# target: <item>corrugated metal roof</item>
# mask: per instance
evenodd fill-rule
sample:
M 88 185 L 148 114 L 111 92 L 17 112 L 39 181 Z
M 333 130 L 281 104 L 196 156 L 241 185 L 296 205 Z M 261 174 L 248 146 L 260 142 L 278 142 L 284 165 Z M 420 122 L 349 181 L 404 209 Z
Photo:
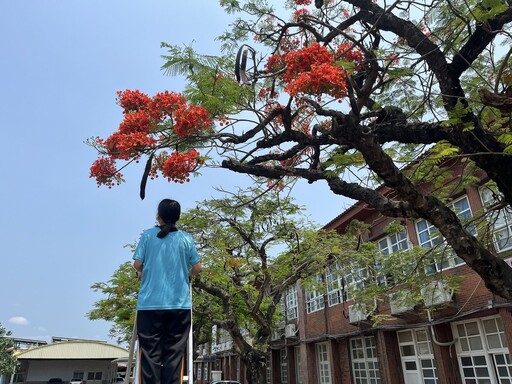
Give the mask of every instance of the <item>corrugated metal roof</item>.
M 64 341 L 36 347 L 31 349 L 18 352 L 15 356 L 19 359 L 114 359 L 122 357 L 128 357 L 128 351 L 124 348 L 102 342 L 86 341 Z

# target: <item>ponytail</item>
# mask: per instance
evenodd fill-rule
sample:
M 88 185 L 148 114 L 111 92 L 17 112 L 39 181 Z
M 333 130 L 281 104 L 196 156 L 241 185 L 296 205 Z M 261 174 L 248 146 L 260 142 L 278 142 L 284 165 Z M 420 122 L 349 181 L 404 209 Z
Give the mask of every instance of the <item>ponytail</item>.
M 158 214 L 160 219 L 166 224 L 160 227 L 160 231 L 157 235 L 158 238 L 163 238 L 167 236 L 171 232 L 177 231 L 176 224 L 180 217 L 181 209 L 180 205 L 177 201 L 169 199 L 165 199 L 160 202 L 158 209 Z
M 177 231 L 177 229 L 175 225 L 175 223 L 168 224 L 166 223 L 165 225 L 160 227 L 160 231 L 157 235 L 157 237 L 162 239 L 163 238 L 165 237 L 171 232 Z

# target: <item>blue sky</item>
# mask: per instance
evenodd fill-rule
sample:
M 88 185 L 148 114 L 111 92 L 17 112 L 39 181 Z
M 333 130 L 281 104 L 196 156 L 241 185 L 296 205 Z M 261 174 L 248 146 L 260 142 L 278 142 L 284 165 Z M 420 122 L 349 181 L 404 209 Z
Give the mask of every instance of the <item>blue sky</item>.
M 200 53 L 215 54 L 219 52 L 215 37 L 223 32 L 232 18 L 224 13 L 216 0 L 193 0 L 182 2 L 167 0 L 0 0 L 0 126 L 2 141 L 0 156 L 1 177 L 0 202 L 2 285 L 0 300 L 0 323 L 16 337 L 49 340 L 51 336 L 87 338 L 114 342 L 108 338 L 109 322 L 87 320 L 86 314 L 101 296 L 89 289 L 93 283 L 107 280 L 120 264 L 131 259 L 131 253 L 123 245 L 135 242 L 143 229 L 154 224 L 156 205 L 162 198 L 171 197 L 179 200 L 185 210 L 198 202 L 218 195 L 214 187 L 230 188 L 248 183 L 248 178 L 223 170 L 205 170 L 203 175 L 184 185 L 162 182 L 149 182 L 145 201 L 141 201 L 137 193 L 142 168 L 133 167 L 124 172 L 127 183 L 113 189 L 100 188 L 88 177 L 90 165 L 96 157 L 94 150 L 83 143 L 87 138 L 95 136 L 106 137 L 116 129 L 121 120 L 121 109 L 115 104 L 116 90 L 138 89 L 151 95 L 162 90 L 180 91 L 184 86 L 181 80 L 164 76 L 160 68 L 163 63 L 160 42 L 194 46 Z M 293 194 L 299 204 L 306 206 L 308 215 L 318 224 L 325 224 L 351 204 L 346 200 L 331 193 L 325 184 L 311 185 L 299 183 Z

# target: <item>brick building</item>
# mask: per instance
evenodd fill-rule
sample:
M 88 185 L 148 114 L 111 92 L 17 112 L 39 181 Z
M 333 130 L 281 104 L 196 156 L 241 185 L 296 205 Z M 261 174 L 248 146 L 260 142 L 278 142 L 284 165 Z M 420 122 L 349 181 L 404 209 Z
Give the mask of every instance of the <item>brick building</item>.
M 512 383 L 512 365 L 510 354 L 512 343 L 512 303 L 495 296 L 487 289 L 478 275 L 453 253 L 447 253 L 445 258 L 431 265 L 431 272 L 439 272 L 441 276 L 460 275 L 459 288 L 454 292 L 443 286 L 443 280 L 436 282 L 434 290 L 425 290 L 422 306 L 402 305 L 391 300 L 378 303 L 379 313 L 389 314 L 393 318 L 375 326 L 366 318 L 367 312 L 350 301 L 350 286 L 357 278 L 357 274 L 342 280 L 331 269 L 320 278 L 325 284 L 325 290 L 311 292 L 298 285 L 289 291 L 284 303 L 286 318 L 283 331 L 277 330 L 273 338 L 270 377 L 271 383 L 306 384 L 342 384 L 346 383 L 371 384 L 484 384 Z M 442 245 L 442 239 L 435 234 L 435 229 L 425 220 L 402 220 L 403 231 L 388 236 L 384 228 L 392 219 L 383 217 L 363 203 L 358 202 L 326 225 L 324 229 L 335 230 L 342 234 L 353 219 L 371 224 L 366 240 L 376 243 L 380 251 L 386 254 L 416 246 L 426 248 Z M 476 185 L 454 192 L 450 205 L 461 219 L 470 221 L 475 215 L 483 212 L 493 197 L 491 189 L 483 185 Z M 511 264 L 512 244 L 512 212 L 509 207 L 495 214 L 493 224 L 493 239 L 490 243 L 497 253 Z
M 492 294 L 478 275 L 449 249 L 443 259 L 430 264 L 428 272 L 442 278 L 424 291 L 421 305 L 414 305 L 390 300 L 378 303 L 378 312 L 392 317 L 375 325 L 369 319 L 367 310 L 355 304 L 349 292 L 364 280 L 365 269 L 351 271 L 350 276 L 339 273 L 334 265 L 317 277 L 324 289 L 308 290 L 299 283 L 289 289 L 283 300 L 284 320 L 273 331 L 270 358 L 268 362 L 268 383 L 293 384 L 495 384 L 512 383 L 512 366 L 510 350 L 512 343 L 512 303 Z M 375 243 L 383 254 L 420 247 L 428 249 L 443 246 L 443 241 L 427 220 L 401 220 L 403 231 L 389 235 L 384 228 L 392 219 L 383 217 L 364 203 L 358 202 L 323 227 L 343 234 L 354 219 L 371 225 L 364 240 Z M 461 220 L 470 221 L 481 214 L 495 197 L 484 181 L 484 177 L 479 177 L 482 181 L 466 188 L 456 187 L 451 192 L 450 204 Z M 494 248 L 497 254 L 512 264 L 512 210 L 508 207 L 494 214 L 492 227 L 493 233 L 489 246 Z M 236 379 L 244 383 L 243 369 L 231 348 L 216 348 L 213 358 L 199 363 L 198 370 L 204 369 L 200 383 L 206 382 L 208 369 L 222 371 L 224 379 Z M 454 291 L 445 286 L 443 279 L 454 275 L 459 276 L 458 289 Z M 462 176 L 454 172 L 455 175 L 448 185 Z M 473 233 L 477 231 L 477 225 L 469 224 Z

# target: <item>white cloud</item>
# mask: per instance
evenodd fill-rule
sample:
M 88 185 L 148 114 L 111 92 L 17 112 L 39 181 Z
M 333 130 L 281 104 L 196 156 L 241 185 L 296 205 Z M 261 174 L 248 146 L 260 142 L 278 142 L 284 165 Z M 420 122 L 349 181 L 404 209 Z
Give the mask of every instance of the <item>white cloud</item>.
M 16 316 L 9 319 L 8 322 L 12 324 L 25 326 L 30 324 L 29 320 L 24 317 L 20 316 Z

